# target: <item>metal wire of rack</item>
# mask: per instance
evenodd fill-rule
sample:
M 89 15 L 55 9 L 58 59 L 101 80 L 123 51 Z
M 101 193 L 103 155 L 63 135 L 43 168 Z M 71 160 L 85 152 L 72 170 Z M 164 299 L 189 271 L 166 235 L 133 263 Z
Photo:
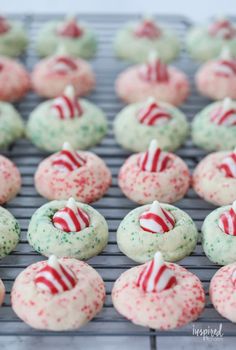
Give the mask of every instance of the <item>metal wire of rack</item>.
M 21 171 L 23 182 L 21 194 L 5 206 L 17 219 L 21 226 L 22 233 L 20 242 L 15 251 L 0 261 L 0 276 L 4 282 L 7 291 L 5 301 L 0 311 L 0 336 L 88 336 L 136 336 L 149 338 L 150 349 L 156 349 L 156 337 L 163 336 L 177 336 L 186 337 L 192 335 L 192 323 L 181 329 L 166 332 L 156 331 L 134 325 L 119 315 L 113 307 L 111 299 L 111 291 L 113 283 L 121 273 L 136 264 L 121 253 L 117 247 L 115 234 L 119 223 L 128 212 L 137 206 L 123 196 L 117 185 L 117 178 L 118 170 L 129 154 L 117 145 L 114 139 L 112 129 L 112 123 L 116 114 L 123 106 L 114 93 L 114 81 L 118 73 L 128 65 L 118 60 L 114 56 L 112 48 L 112 41 L 117 30 L 128 20 L 136 19 L 138 15 L 80 15 L 97 33 L 99 40 L 99 48 L 95 59 L 91 62 L 95 71 L 97 79 L 96 91 L 90 95 L 89 99 L 100 106 L 106 112 L 110 126 L 108 134 L 101 144 L 92 150 L 104 159 L 112 171 L 113 179 L 112 185 L 107 194 L 93 206 L 108 220 L 110 235 L 109 242 L 105 250 L 98 256 L 88 261 L 102 276 L 106 284 L 107 296 L 103 311 L 97 317 L 81 330 L 61 333 L 37 331 L 32 329 L 18 319 L 11 308 L 10 299 L 10 291 L 15 278 L 27 265 L 45 258 L 32 250 L 26 239 L 27 226 L 30 218 L 34 211 L 46 201 L 37 194 L 33 182 L 33 176 L 37 165 L 46 155 L 39 151 L 28 141 L 24 139 L 18 140 L 7 152 L 1 152 L 14 161 Z M 193 254 L 179 263 L 197 275 L 203 283 L 207 296 L 205 311 L 195 323 L 196 328 L 215 327 L 222 323 L 224 336 L 235 336 L 235 326 L 217 313 L 209 301 L 208 288 L 210 279 L 219 268 L 207 259 L 202 250 L 200 241 Z M 192 94 L 182 108 L 190 121 L 196 113 L 210 101 L 198 95 L 193 83 L 193 78 L 197 65 L 188 56 L 183 49 L 180 58 L 174 63 L 186 72 L 191 82 Z M 34 49 L 34 40 L 40 27 L 47 21 L 60 16 L 41 15 L 12 16 L 24 21 L 30 40 L 30 44 L 26 55 L 21 59 L 30 71 L 38 59 Z M 175 204 L 190 214 L 199 229 L 205 217 L 215 207 L 202 200 L 190 189 L 185 198 Z M 182 41 L 190 24 L 188 20 L 180 16 L 158 16 L 159 23 L 171 27 L 178 35 Z M 187 162 L 191 171 L 205 154 L 202 150 L 195 148 L 189 139 L 183 147 L 176 153 Z M 34 107 L 42 100 L 31 92 L 16 106 L 26 120 Z

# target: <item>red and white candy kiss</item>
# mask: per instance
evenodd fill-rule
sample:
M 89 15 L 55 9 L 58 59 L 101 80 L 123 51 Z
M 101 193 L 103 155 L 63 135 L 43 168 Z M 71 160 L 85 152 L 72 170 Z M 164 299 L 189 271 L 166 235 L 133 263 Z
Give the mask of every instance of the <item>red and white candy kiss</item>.
M 53 71 L 58 73 L 59 74 L 66 74 L 72 72 L 73 72 L 78 68 L 77 65 L 76 60 L 68 55 L 66 49 L 62 44 L 58 49 L 53 62 L 52 69 Z
M 0 17 L 0 34 L 3 34 L 9 31 L 11 27 L 9 23 L 5 17 L 1 16 Z
M 143 230 L 154 234 L 158 233 L 163 234 L 168 231 L 172 230 L 175 224 L 175 220 L 171 213 L 161 207 L 159 202 L 158 201 L 154 201 L 151 205 L 149 210 L 141 214 L 139 218 L 139 222 L 140 226 Z
M 161 149 L 158 145 L 158 143 L 156 140 L 152 140 L 149 146 L 149 147 L 148 151 L 142 154 L 138 160 L 138 164 L 143 171 L 156 172 L 161 172 L 168 168 L 170 160 L 170 158 L 168 154 L 164 152 L 163 153 Z
M 136 284 L 141 289 L 145 292 L 149 293 L 150 292 L 160 292 L 167 289 L 172 288 L 176 285 L 177 281 L 173 271 L 167 267 L 160 252 L 157 252 L 154 257 L 154 259 L 147 263 L 145 265 L 138 277 Z
M 75 286 L 77 281 L 75 276 L 73 272 L 67 267 L 61 263 L 57 260 L 56 256 L 52 255 L 49 258 L 45 267 L 42 268 L 36 275 L 34 281 L 38 289 L 51 294 L 56 294 L 64 292 L 70 290 Z
M 164 83 L 168 82 L 169 78 L 168 68 L 166 64 L 162 62 L 158 55 L 156 51 L 151 51 L 149 55 L 148 62 L 145 64 L 141 65 L 140 69 L 139 70 L 139 75 L 141 79 L 148 82 L 157 83 Z
M 72 85 L 68 85 L 65 89 L 64 93 L 60 96 L 54 99 L 54 100 L 51 106 L 51 110 L 54 115 L 58 118 L 63 120 L 72 119 L 79 117 L 83 114 L 83 111 L 78 99 L 75 95 L 74 87 Z
M 59 35 L 68 37 L 73 38 L 77 38 L 83 35 L 83 30 L 77 23 L 76 18 L 72 17 L 70 18 L 68 18 L 64 24 L 59 28 L 57 32 Z
M 219 166 L 219 169 L 224 172 L 224 174 L 228 177 L 236 178 L 236 149 L 225 158 L 223 160 Z
M 162 33 L 161 29 L 160 29 L 151 17 L 146 17 L 140 22 L 142 23 L 139 23 L 134 32 L 135 35 L 140 38 L 146 38 L 152 40 L 156 39 L 160 37 Z
M 232 126 L 236 125 L 236 109 L 231 99 L 229 98 L 225 98 L 221 104 L 221 105 L 216 107 L 212 112 L 211 118 L 210 121 L 218 125 L 228 126 Z
M 73 171 L 79 168 L 84 165 L 85 165 L 86 161 L 79 153 L 74 150 L 68 142 L 65 142 L 62 149 L 56 156 L 53 160 L 52 163 L 53 166 L 61 171 Z
M 221 18 L 215 21 L 209 26 L 208 31 L 209 34 L 214 37 L 221 38 L 227 40 L 234 38 L 236 35 L 236 29 L 228 19 L 224 18 Z
M 236 201 L 235 201 L 230 209 L 225 212 L 222 214 L 221 215 L 219 219 L 218 225 L 223 232 L 230 235 L 236 236 Z
M 55 227 L 65 232 L 78 232 L 82 230 L 90 225 L 89 218 L 88 214 L 83 210 L 80 208 L 78 208 L 76 203 L 74 199 L 70 198 L 67 202 L 66 207 L 62 209 L 57 211 L 54 215 L 52 219 L 52 221 Z
M 166 110 L 162 107 L 158 105 L 154 98 L 150 97 L 147 101 L 144 106 L 138 113 L 137 117 L 140 123 L 150 126 L 162 125 L 168 123 L 169 121 L 172 117 L 167 110 Z
M 234 286 L 236 287 L 236 269 L 235 269 L 232 274 L 231 276 L 231 280 Z
M 222 51 L 220 57 L 220 59 L 215 63 L 214 70 L 215 74 L 218 76 L 226 78 L 231 77 L 236 75 L 236 60 L 235 58 L 233 59 L 230 53 L 230 51 L 226 46 Z

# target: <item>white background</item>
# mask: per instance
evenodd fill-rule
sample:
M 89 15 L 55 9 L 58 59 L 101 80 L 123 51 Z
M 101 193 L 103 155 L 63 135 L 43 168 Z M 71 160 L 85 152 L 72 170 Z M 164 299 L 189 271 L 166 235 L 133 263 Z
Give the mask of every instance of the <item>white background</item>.
M 80 12 L 95 13 L 142 13 L 177 14 L 187 15 L 190 19 L 197 21 L 203 21 L 207 18 L 213 15 L 236 15 L 236 0 L 153 0 L 74 0 L 0 0 L 0 10 L 3 14 L 12 13 L 22 13 L 26 12 L 37 13 L 54 13 L 79 14 Z

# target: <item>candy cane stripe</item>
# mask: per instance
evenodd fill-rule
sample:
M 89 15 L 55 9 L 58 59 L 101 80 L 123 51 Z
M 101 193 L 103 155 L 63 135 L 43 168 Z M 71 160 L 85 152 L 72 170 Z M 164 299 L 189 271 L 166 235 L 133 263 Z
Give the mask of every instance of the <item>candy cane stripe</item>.
M 165 209 L 161 208 L 160 204 L 156 201 L 154 201 L 151 206 L 149 210 L 142 213 L 139 218 L 139 223 L 141 228 L 145 231 L 155 234 L 157 233 L 162 234 L 169 231 L 174 228 L 175 222 L 173 216 L 169 213 Z
M 218 223 L 218 225 L 222 231 L 226 234 L 233 235 L 231 236 L 236 236 L 236 201 L 235 201 L 230 209 L 226 211 L 221 214 Z
M 164 122 L 168 122 L 171 118 L 171 115 L 165 110 L 159 106 L 156 102 L 153 102 L 149 103 L 148 101 L 148 105 L 140 110 L 137 117 L 140 123 L 143 124 L 151 126 L 153 125 L 157 125 Z
M 42 276 L 35 278 L 35 282 L 39 287 L 43 288 L 42 287 L 46 286 L 49 290 L 51 293 L 52 294 L 56 294 L 60 291 L 54 286 L 54 284 L 46 278 Z
M 140 155 L 138 159 L 138 164 L 141 170 L 145 171 L 154 172 L 161 172 L 168 168 L 170 163 L 171 158 L 170 157 L 167 153 L 161 151 L 156 140 L 152 140 L 149 146 L 149 147 L 148 151 Z
M 138 276 L 136 283 L 137 287 L 141 288 L 146 293 L 154 292 L 158 293 L 169 288 L 173 288 L 177 281 L 173 271 L 168 268 L 163 260 L 161 253 L 157 252 L 154 257 L 154 259 L 149 262 L 145 264 Z
M 227 177 L 229 177 L 236 178 L 236 150 L 233 151 L 233 152 L 228 155 L 228 156 L 224 158 L 218 167 L 226 176 Z

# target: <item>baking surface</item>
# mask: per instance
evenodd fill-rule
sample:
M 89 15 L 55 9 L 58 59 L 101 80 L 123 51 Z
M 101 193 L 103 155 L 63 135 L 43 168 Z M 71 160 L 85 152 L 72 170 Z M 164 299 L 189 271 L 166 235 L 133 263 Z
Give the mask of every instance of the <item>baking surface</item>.
M 113 183 L 107 194 L 100 200 L 93 205 L 105 217 L 108 222 L 110 233 L 109 243 L 104 251 L 98 256 L 88 261 L 102 276 L 106 284 L 107 296 L 103 311 L 85 327 L 78 331 L 56 333 L 33 330 L 17 318 L 10 306 L 10 291 L 15 278 L 27 265 L 45 258 L 32 250 L 26 239 L 27 228 L 30 218 L 34 211 L 46 201 L 37 194 L 33 182 L 33 176 L 37 165 L 46 155 L 37 150 L 31 143 L 23 139 L 15 143 L 9 151 L 2 153 L 14 161 L 20 169 L 23 179 L 21 194 L 6 206 L 18 220 L 22 229 L 21 241 L 14 252 L 0 261 L 0 276 L 3 280 L 7 290 L 7 294 L 3 306 L 0 310 L 0 336 L 58 336 L 68 338 L 74 336 L 108 336 L 127 337 L 127 342 L 135 336 L 143 337 L 140 343 L 147 340 L 148 348 L 145 344 L 143 349 L 149 348 L 156 349 L 156 336 L 192 336 L 193 325 L 191 324 L 183 328 L 166 332 L 159 332 L 133 325 L 118 314 L 112 306 L 111 297 L 112 286 L 117 277 L 125 270 L 136 264 L 120 253 L 116 243 L 116 230 L 120 222 L 129 211 L 137 206 L 124 197 L 117 186 L 117 174 L 120 167 L 128 155 L 115 142 L 112 131 L 112 123 L 116 114 L 123 106 L 114 93 L 114 81 L 118 73 L 125 68 L 127 64 L 114 58 L 112 47 L 112 41 L 116 32 L 127 20 L 135 18 L 135 16 L 113 15 L 106 16 L 94 15 L 79 16 L 87 21 L 96 32 L 99 39 L 98 52 L 92 63 L 97 79 L 96 91 L 87 98 L 102 108 L 106 112 L 110 125 L 109 133 L 100 145 L 91 149 L 104 159 L 111 170 L 113 175 Z M 179 263 L 197 275 L 203 283 L 207 294 L 207 304 L 204 312 L 194 324 L 196 328 L 218 328 L 222 322 L 224 336 L 235 336 L 235 325 L 224 319 L 215 311 L 208 298 L 208 291 L 209 281 L 218 268 L 205 257 L 199 242 L 194 253 Z M 181 109 L 185 112 L 190 121 L 197 111 L 204 107 L 209 101 L 199 96 L 193 85 L 193 76 L 197 66 L 182 50 L 180 59 L 173 63 L 185 71 L 191 80 L 192 93 L 187 102 Z M 199 230 L 203 220 L 214 207 L 200 199 L 191 189 L 182 201 L 175 203 L 178 207 L 186 211 L 193 218 Z M 40 27 L 51 18 L 56 17 L 39 15 L 37 17 L 31 16 L 16 16 L 24 20 L 31 42 L 23 62 L 30 71 L 38 59 L 34 49 L 34 39 Z M 203 151 L 193 147 L 189 139 L 184 146 L 177 152 L 187 163 L 192 171 L 204 154 Z M 160 23 L 172 27 L 182 40 L 189 25 L 185 18 L 170 16 L 159 17 Z M 30 92 L 22 102 L 16 105 L 25 120 L 34 107 L 42 100 Z

